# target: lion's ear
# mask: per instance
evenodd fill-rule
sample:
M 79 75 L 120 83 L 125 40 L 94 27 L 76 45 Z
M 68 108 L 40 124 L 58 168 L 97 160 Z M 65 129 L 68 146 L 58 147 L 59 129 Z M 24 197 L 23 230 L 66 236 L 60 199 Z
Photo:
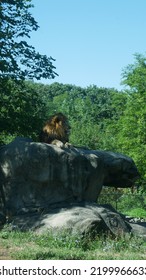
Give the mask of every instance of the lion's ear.
M 55 116 L 52 121 L 52 122 L 55 127 L 62 126 L 62 121 L 60 117 L 59 116 Z
M 60 118 L 58 116 L 54 116 L 56 117 L 53 117 L 52 121 L 55 125 L 56 124 L 60 122 Z

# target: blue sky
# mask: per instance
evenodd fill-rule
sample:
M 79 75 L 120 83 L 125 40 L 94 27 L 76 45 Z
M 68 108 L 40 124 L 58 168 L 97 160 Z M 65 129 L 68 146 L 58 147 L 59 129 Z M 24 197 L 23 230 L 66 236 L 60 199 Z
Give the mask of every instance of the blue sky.
M 119 89 L 123 88 L 120 86 L 122 70 L 129 64 L 134 63 L 134 53 L 146 54 L 146 0 L 31 0 L 35 7 L 30 11 L 38 23 L 40 27 L 36 32 L 32 32 L 30 42 L 41 54 L 45 54 L 56 59 L 54 65 L 59 76 L 52 80 L 42 80 L 42 82 L 50 84 L 56 82 L 67 84 L 72 84 L 83 87 L 86 87 L 94 84 L 100 87 L 113 87 Z

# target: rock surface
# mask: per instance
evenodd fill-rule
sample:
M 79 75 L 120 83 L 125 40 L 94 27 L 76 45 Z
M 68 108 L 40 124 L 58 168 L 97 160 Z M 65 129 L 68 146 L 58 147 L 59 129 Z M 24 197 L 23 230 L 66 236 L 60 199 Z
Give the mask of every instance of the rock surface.
M 73 231 L 78 231 L 87 232 L 94 228 L 98 231 L 109 229 L 112 233 L 116 234 L 120 231 L 128 232 L 129 228 L 120 215 L 115 212 L 109 213 L 109 210 L 100 206 L 95 203 L 101 191 L 103 185 L 121 187 L 128 187 L 132 186 L 139 175 L 138 171 L 132 159 L 124 155 L 116 153 L 104 151 L 95 151 L 72 147 L 61 149 L 53 145 L 32 142 L 30 139 L 22 138 L 16 138 L 13 142 L 0 148 L 0 208 L 1 216 L 5 221 L 3 213 L 13 216 L 13 221 L 22 228 L 29 224 L 28 228 L 39 228 L 39 232 L 43 229 L 68 227 Z
M 72 203 L 64 205 L 59 204 L 54 206 L 47 210 L 47 209 L 41 213 L 37 212 L 27 213 L 20 215 L 14 216 L 11 224 L 12 230 L 18 229 L 24 231 L 28 230 L 32 230 L 38 234 L 46 233 L 50 231 L 55 233 L 63 230 L 67 230 L 71 234 L 76 235 L 80 234 L 82 236 L 89 235 L 90 237 L 94 237 L 103 233 L 110 234 L 114 236 L 119 236 L 127 234 L 132 234 L 144 238 L 146 241 L 146 223 L 131 223 L 126 220 L 124 216 L 115 211 L 110 205 L 99 205 L 95 203 L 80 202 L 78 203 Z
M 81 202 L 79 203 L 72 203 L 64 205 L 54 205 L 49 209 L 41 213 L 36 212 L 36 213 L 32 212 L 29 216 L 27 213 L 13 217 L 13 226 L 23 230 L 32 229 L 39 233 L 45 232 L 47 230 L 57 230 L 68 229 L 72 234 L 79 233 L 83 235 L 92 233 L 95 234 L 99 234 L 102 232 L 109 231 L 115 235 L 123 233 L 129 233 L 129 228 L 120 215 L 111 207 L 99 205 L 95 203 Z

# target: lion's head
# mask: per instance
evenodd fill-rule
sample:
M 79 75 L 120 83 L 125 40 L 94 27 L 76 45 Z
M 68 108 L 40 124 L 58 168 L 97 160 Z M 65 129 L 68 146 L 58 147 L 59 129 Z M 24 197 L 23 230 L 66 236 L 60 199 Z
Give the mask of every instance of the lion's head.
M 40 134 L 40 142 L 42 142 L 50 144 L 54 141 L 52 140 L 59 140 L 64 143 L 68 142 L 69 140 L 70 130 L 71 128 L 69 124 L 68 119 L 63 113 L 59 113 L 52 115 L 45 124 Z

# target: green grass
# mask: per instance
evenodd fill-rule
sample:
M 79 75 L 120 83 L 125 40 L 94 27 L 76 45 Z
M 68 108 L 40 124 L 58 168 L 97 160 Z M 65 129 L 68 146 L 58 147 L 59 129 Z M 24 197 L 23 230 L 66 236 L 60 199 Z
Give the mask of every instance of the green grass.
M 98 259 L 102 260 L 131 259 L 133 260 L 140 259 L 146 260 L 146 241 L 142 240 L 141 238 L 133 237 L 129 235 L 117 238 L 114 238 L 110 236 L 106 237 L 102 236 L 98 237 L 93 240 L 88 237 L 82 238 L 78 236 L 72 236 L 67 232 L 60 232 L 55 235 L 50 232 L 40 235 L 30 232 L 11 231 L 6 227 L 0 231 L 0 249 L 3 248 L 5 253 L 7 253 L 7 259 L 17 259 L 44 260 L 48 259 L 67 260 L 92 260 Z M 1 257 L 2 260 L 2 254 Z
M 142 208 L 133 208 L 135 209 L 128 210 L 123 214 L 125 214 L 132 217 L 139 218 L 146 218 L 146 210 Z

